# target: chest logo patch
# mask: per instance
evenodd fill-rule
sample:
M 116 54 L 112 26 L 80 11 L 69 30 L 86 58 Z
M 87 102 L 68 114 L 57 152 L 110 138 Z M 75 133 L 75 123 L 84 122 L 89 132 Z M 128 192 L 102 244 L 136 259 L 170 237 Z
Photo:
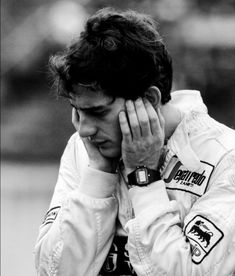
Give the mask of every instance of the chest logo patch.
M 192 261 L 197 264 L 201 263 L 202 261 L 211 251 L 219 242 L 223 237 L 224 236 L 222 231 L 213 223 L 205 218 L 199 215 L 196 215 L 187 225 L 184 231 L 191 245 Z
M 175 155 L 170 162 L 167 170 L 165 174 L 164 181 L 166 184 L 166 188 L 168 189 L 175 190 L 179 190 L 191 193 L 198 196 L 202 196 L 206 191 L 211 175 L 214 169 L 214 166 L 204 161 L 199 161 L 201 162 L 201 166 L 200 170 L 196 172 L 188 170 L 179 160 Z

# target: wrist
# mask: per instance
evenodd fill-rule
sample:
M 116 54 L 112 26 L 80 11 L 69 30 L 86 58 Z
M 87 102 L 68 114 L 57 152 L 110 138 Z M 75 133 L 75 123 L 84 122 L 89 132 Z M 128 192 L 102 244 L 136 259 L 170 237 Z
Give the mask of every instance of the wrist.
M 90 167 L 86 167 L 83 171 L 81 177 L 81 179 L 79 187 L 79 192 L 93 198 L 107 198 L 112 196 L 112 195 L 115 191 L 119 176 L 116 174 L 107 173 L 103 171 L 95 169 Z
M 113 174 L 117 172 L 117 163 L 115 162 L 111 162 L 107 164 L 103 164 L 95 163 L 91 162 L 89 165 L 89 167 L 94 169 L 108 173 L 113 173 Z
M 116 173 L 116 170 L 112 168 L 108 167 L 102 166 L 93 165 L 89 164 L 89 167 L 96 170 L 108 173 Z
M 131 168 L 125 168 L 125 172 L 127 176 L 131 173 L 137 168 L 135 167 Z
M 140 167 L 136 167 L 133 171 L 128 174 L 127 173 L 128 181 L 128 185 L 131 186 L 141 186 L 139 187 L 147 186 L 156 181 L 161 180 L 161 176 L 159 171 L 151 169 L 145 166 L 138 166 Z
M 130 174 L 131 173 L 135 170 L 136 170 L 137 167 L 147 167 L 149 169 L 157 171 L 159 167 L 159 158 L 157 159 L 155 159 L 154 162 L 147 162 L 143 164 L 139 164 L 132 167 L 129 167 L 125 166 L 126 175 Z

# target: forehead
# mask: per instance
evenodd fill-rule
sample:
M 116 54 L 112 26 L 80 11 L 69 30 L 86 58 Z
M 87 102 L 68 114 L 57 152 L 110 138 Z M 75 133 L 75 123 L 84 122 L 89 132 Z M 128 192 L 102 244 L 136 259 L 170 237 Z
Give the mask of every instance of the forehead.
M 105 106 L 109 104 L 109 103 L 114 99 L 104 94 L 101 90 L 97 90 L 95 91 L 88 88 L 79 86 L 75 86 L 73 89 L 74 91 L 75 92 L 70 94 L 71 98 L 70 102 L 74 104 L 79 108 L 89 108 L 99 106 Z

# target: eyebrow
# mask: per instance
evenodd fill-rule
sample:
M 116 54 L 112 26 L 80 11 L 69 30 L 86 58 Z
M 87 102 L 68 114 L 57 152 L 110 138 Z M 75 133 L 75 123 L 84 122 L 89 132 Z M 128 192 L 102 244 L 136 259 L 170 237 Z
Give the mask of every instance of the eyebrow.
M 86 111 L 90 112 L 93 111 L 91 112 L 96 112 L 104 110 L 105 108 L 113 103 L 113 101 L 110 101 L 112 102 L 106 104 L 106 105 L 95 106 L 84 108 L 79 108 L 71 103 L 69 104 L 77 110 L 78 109 L 82 111 Z

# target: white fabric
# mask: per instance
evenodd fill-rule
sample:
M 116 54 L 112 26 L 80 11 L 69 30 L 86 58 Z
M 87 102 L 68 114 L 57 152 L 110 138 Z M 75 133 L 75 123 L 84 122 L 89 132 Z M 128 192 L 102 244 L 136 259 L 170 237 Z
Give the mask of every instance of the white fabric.
M 235 272 L 235 131 L 228 128 L 209 117 L 205 106 L 198 91 L 183 90 L 172 93 L 172 103 L 183 111 L 184 117 L 167 144 L 167 153 L 164 164 L 161 169 L 162 179 L 145 188 L 134 187 L 128 191 L 122 174 L 110 174 L 92 169 L 87 167 L 88 159 L 85 149 L 77 134 L 73 135 L 69 141 L 61 160 L 59 176 L 51 202 L 50 208 L 60 207 L 58 214 L 47 217 L 44 224 L 40 227 L 39 234 L 35 249 L 35 258 L 38 275 L 85 276 L 98 275 L 110 248 L 114 235 L 128 235 L 128 248 L 131 263 L 137 275 L 204 276 L 228 276 Z M 50 217 L 56 217 L 51 224 Z

